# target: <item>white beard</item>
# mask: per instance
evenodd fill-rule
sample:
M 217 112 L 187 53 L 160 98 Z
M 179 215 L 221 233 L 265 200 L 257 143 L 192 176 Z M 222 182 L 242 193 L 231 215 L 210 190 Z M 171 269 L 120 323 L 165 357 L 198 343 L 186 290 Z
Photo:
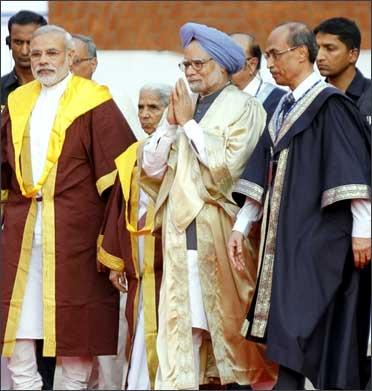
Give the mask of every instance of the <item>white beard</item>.
M 52 86 L 56 84 L 60 81 L 65 78 L 69 71 L 68 61 L 66 56 L 65 62 L 62 66 L 58 68 L 50 65 L 49 66 L 45 68 L 41 67 L 38 67 L 34 70 L 33 68 L 32 71 L 33 75 L 35 79 L 39 81 L 42 85 L 48 87 Z M 40 75 L 39 76 L 38 71 L 42 69 L 45 69 L 53 71 L 53 74 L 45 76 Z

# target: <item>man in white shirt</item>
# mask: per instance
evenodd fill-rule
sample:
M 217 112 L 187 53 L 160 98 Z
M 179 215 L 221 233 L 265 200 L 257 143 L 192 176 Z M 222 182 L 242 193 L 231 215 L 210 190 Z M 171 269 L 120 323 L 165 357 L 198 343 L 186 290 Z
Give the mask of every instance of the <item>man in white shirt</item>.
M 233 82 L 242 90 L 257 98 L 264 107 L 267 113 L 267 117 L 266 124 L 270 121 L 271 117 L 277 106 L 281 97 L 285 94 L 285 90 L 278 87 L 271 83 L 263 81 L 259 73 L 261 66 L 261 49 L 254 37 L 246 33 L 234 33 L 230 35 L 235 42 L 242 48 L 246 56 L 244 67 L 239 72 L 235 73 L 232 77 Z
M 92 366 L 92 357 L 98 355 L 111 355 L 116 353 L 119 309 L 118 293 L 107 280 L 107 276 L 96 271 L 97 241 L 107 196 L 116 176 L 114 158 L 136 140 L 106 87 L 69 74 L 73 53 L 71 35 L 58 26 L 48 25 L 38 29 L 33 33 L 30 44 L 31 67 L 35 80 L 17 89 L 9 95 L 8 106 L 3 112 L 1 133 L 2 141 L 2 190 L 8 190 L 9 197 L 4 206 L 4 219 L 1 239 L 3 263 L 0 277 L 2 290 L 1 325 L 2 355 L 9 358 L 9 365 L 15 389 L 41 390 L 42 384 L 35 357 L 35 340 L 43 339 L 43 356 L 60 356 L 62 365 L 62 389 L 86 389 Z
M 238 270 L 244 270 L 246 265 L 241 246 L 252 225 L 263 213 L 261 234 L 260 269 L 255 295 L 242 329 L 247 338 L 267 344 L 267 357 L 280 364 L 279 376 L 276 389 L 303 389 L 306 375 L 318 389 L 360 389 L 359 361 L 366 348 L 358 344 L 358 330 L 355 310 L 359 301 L 362 284 L 360 269 L 369 264 L 371 256 L 370 199 L 370 135 L 366 123 L 361 119 L 357 109 L 341 92 L 322 81 L 313 68 L 317 52 L 315 37 L 308 27 L 300 23 L 288 23 L 278 27 L 269 35 L 265 55 L 269 69 L 278 84 L 288 86 L 291 91 L 283 97 L 233 193 L 234 198 L 242 208 L 239 213 L 229 241 L 230 260 Z

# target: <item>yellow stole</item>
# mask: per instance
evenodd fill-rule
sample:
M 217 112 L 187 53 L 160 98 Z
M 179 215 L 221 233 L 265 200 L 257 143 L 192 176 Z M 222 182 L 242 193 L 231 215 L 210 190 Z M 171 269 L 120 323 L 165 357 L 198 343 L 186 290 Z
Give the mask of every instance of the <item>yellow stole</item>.
M 134 220 L 130 219 L 128 215 L 128 205 L 135 201 L 130 199 L 130 195 L 132 180 L 133 175 L 135 166 L 137 159 L 137 152 L 140 142 L 136 142 L 129 147 L 119 156 L 115 160 L 115 164 L 117 168 L 125 201 L 125 215 L 126 227 L 130 234 L 135 235 L 143 235 L 151 233 L 153 226 L 153 220 L 149 221 L 148 222 L 146 218 L 146 225 L 141 229 L 137 229 L 137 215 Z
M 144 306 L 144 322 L 147 358 L 151 387 L 154 388 L 156 372 L 158 365 L 158 360 L 156 350 L 157 327 L 156 304 L 156 292 L 154 267 L 155 245 L 155 239 L 151 234 L 154 222 L 154 206 L 151 201 L 147 207 L 147 214 L 145 227 L 138 229 L 138 210 L 139 188 L 138 180 L 140 167 L 135 167 L 137 160 L 137 154 L 138 148 L 141 142 L 136 142 L 130 146 L 127 150 L 118 157 L 115 161 L 126 205 L 125 208 L 125 221 L 126 227 L 131 235 L 133 261 L 136 275 L 139 280 L 140 277 L 138 251 L 138 235 L 144 235 L 144 269 L 142 278 Z M 139 290 L 137 287 L 134 303 L 134 308 L 133 319 L 137 319 L 138 311 Z M 128 213 L 128 205 L 131 204 L 131 212 L 129 217 Z
M 30 183 L 29 173 L 22 172 L 24 167 L 20 165 L 21 155 L 25 152 L 23 149 L 29 149 L 28 125 L 30 116 L 35 105 L 41 90 L 41 84 L 36 80 L 20 87 L 10 94 L 8 100 L 8 104 L 12 127 L 12 138 L 15 156 L 15 167 L 16 177 L 20 187 L 23 196 L 27 197 L 31 197 L 35 196 L 44 184 L 52 168 L 56 164 L 61 153 L 65 138 L 67 128 L 80 116 L 112 98 L 111 94 L 106 86 L 101 86 L 91 81 L 73 75 L 59 103 L 58 109 L 50 136 L 48 147 L 47 156 L 42 174 L 39 180 L 36 184 Z

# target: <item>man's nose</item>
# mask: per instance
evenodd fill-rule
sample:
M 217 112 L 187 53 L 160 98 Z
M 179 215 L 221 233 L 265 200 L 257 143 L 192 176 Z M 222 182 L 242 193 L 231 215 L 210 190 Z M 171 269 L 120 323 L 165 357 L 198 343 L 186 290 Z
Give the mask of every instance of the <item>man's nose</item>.
M 325 57 L 325 53 L 323 49 L 321 48 L 319 48 L 318 51 L 316 59 L 318 61 L 323 61 Z
M 25 42 L 22 45 L 21 50 L 21 54 L 26 56 L 29 55 L 30 49 L 30 47 L 29 43 Z
M 42 52 L 39 60 L 39 63 L 44 64 L 48 63 L 49 62 L 49 58 L 48 55 L 44 52 Z
M 185 74 L 186 76 L 190 76 L 196 74 L 196 72 L 192 65 L 188 65 L 190 66 L 187 66 L 185 70 Z
M 273 65 L 273 61 L 272 56 L 269 56 L 266 60 L 266 65 L 269 70 Z

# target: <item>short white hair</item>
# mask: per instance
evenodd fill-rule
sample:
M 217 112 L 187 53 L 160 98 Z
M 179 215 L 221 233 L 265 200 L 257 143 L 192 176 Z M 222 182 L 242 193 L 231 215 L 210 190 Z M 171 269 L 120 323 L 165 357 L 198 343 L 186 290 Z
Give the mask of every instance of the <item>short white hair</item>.
M 56 25 L 47 25 L 37 28 L 32 35 L 32 36 L 31 40 L 36 37 L 42 35 L 50 33 L 57 33 L 63 36 L 66 49 L 70 50 L 75 48 L 74 47 L 72 37 L 70 33 L 69 33 L 61 27 Z
M 166 84 L 158 83 L 152 83 L 150 84 L 145 84 L 145 85 L 141 87 L 140 92 L 143 91 L 150 91 L 158 95 L 162 105 L 164 107 L 168 106 L 170 98 L 170 96 L 172 92 L 172 86 Z

